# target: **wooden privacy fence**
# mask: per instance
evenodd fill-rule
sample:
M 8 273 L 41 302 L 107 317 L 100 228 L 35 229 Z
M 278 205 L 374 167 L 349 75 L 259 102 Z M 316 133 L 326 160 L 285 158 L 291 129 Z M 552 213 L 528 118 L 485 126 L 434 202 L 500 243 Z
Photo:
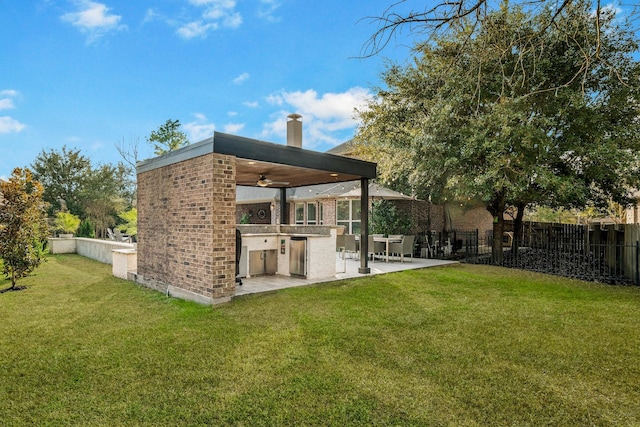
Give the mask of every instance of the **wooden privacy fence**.
M 585 280 L 616 284 L 631 284 L 640 285 L 640 225 L 635 224 L 592 226 L 581 225 L 525 222 L 522 227 L 520 242 L 514 242 L 513 223 L 507 222 L 503 239 L 503 266 L 537 271 Z M 439 241 L 450 241 L 454 251 L 450 254 L 439 253 L 439 257 L 453 257 L 472 263 L 491 264 L 492 235 L 479 235 L 478 230 L 455 230 L 438 236 Z M 518 251 L 512 250 L 515 246 L 519 247 Z

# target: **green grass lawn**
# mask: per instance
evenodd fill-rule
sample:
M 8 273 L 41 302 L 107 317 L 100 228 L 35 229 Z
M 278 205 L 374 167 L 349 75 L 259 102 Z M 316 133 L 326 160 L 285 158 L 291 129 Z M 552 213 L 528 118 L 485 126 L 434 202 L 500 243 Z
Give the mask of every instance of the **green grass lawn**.
M 43 425 L 231 425 L 254 426 L 299 425 L 533 426 L 640 425 L 640 288 L 614 287 L 501 268 L 461 265 L 411 271 L 286 290 L 241 298 L 215 308 L 172 299 L 110 276 L 110 267 L 75 255 L 53 256 L 34 275 L 21 281 L 27 290 L 0 294 L 0 426 Z

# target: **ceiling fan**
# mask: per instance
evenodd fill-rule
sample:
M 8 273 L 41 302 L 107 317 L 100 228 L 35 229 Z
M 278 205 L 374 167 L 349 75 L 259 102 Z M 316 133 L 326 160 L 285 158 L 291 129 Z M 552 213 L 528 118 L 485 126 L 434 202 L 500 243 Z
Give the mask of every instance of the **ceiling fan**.
M 288 182 L 280 182 L 269 179 L 264 175 L 260 175 L 260 176 L 256 184 L 261 187 L 266 187 L 272 185 L 287 185 L 290 183 Z

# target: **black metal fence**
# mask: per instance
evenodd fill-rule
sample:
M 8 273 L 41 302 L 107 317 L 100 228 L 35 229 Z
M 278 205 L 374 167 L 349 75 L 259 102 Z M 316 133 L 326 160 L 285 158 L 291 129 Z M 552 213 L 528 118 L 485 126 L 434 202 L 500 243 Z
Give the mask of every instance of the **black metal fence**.
M 604 283 L 624 285 L 640 285 L 640 225 L 623 225 L 591 226 L 565 224 L 525 223 L 521 230 L 520 241 L 516 242 L 512 223 L 508 223 L 502 241 L 503 257 L 501 266 L 521 269 Z M 481 264 L 495 264 L 492 260 L 492 234 L 481 235 L 477 230 L 455 230 L 450 232 L 432 233 L 421 240 L 422 255 L 445 259 L 456 259 L 463 262 Z

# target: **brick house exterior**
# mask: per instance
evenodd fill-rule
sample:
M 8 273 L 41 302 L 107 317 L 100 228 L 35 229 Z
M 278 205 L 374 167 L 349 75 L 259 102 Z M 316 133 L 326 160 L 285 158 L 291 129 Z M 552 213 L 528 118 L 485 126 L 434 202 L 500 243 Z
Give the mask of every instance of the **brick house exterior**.
M 410 234 L 421 234 L 434 230 L 438 232 L 456 230 L 478 230 L 482 237 L 492 230 L 492 217 L 484 207 L 468 203 L 462 206 L 458 204 L 438 205 L 422 200 L 388 200 L 400 210 L 409 214 L 413 221 L 414 226 Z M 337 207 L 338 195 L 356 187 L 359 183 L 343 183 L 339 188 L 333 189 L 329 186 L 316 186 L 292 189 L 289 197 L 293 199 L 288 202 L 288 216 L 290 224 L 295 224 L 295 203 L 304 202 L 304 203 L 315 202 L 322 207 L 324 225 L 337 225 Z M 278 196 L 276 192 L 269 195 L 270 201 L 261 200 L 253 202 L 252 197 L 259 199 L 264 196 L 252 194 L 251 190 L 243 189 L 239 194 L 236 218 L 239 223 L 243 214 L 248 214 L 250 224 L 276 224 L 279 217 L 280 204 Z M 262 221 L 256 214 L 260 208 L 266 212 L 266 218 Z M 448 215 L 451 223 L 446 224 Z M 371 212 L 372 199 L 369 204 Z

